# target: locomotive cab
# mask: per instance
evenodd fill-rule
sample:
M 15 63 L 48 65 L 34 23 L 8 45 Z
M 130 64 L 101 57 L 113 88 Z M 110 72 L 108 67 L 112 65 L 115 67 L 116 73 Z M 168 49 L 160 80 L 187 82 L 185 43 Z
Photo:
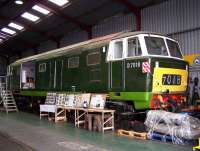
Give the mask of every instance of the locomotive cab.
M 170 38 L 161 35 L 150 33 L 140 33 L 135 35 L 127 36 L 127 35 L 118 37 L 114 39 L 110 42 L 107 57 L 107 61 L 109 65 L 109 83 L 110 95 L 112 100 L 131 102 L 134 105 L 135 109 L 154 108 L 164 108 L 168 106 L 168 101 L 173 99 L 172 103 L 177 105 L 179 101 L 183 101 L 182 97 L 183 97 L 185 93 L 187 88 L 188 68 L 187 62 L 183 61 L 181 52 L 179 46 L 178 42 Z
M 144 56 L 153 57 L 164 57 L 168 58 L 181 59 L 182 61 L 182 54 L 180 50 L 178 42 L 170 38 L 164 36 L 151 34 L 141 34 L 137 35 L 128 37 L 123 37 L 112 40 L 109 45 L 109 49 L 107 57 L 107 61 L 113 61 L 127 58 L 146 57 Z

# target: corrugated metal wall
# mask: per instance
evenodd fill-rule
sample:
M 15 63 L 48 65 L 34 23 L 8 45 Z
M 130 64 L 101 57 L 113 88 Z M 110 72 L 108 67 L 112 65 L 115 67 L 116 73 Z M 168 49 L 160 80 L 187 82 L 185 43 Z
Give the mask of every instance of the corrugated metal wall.
M 63 47 L 71 44 L 76 43 L 87 40 L 88 39 L 88 35 L 87 32 L 83 31 L 72 31 L 72 32 L 67 34 L 66 36 L 65 34 L 65 37 L 61 39 L 60 46 Z
M 6 69 L 7 67 L 6 66 L 7 62 L 5 58 L 1 57 L 0 58 L 0 76 L 7 74 L 6 73 Z
M 179 41 L 184 54 L 200 53 L 200 45 L 199 41 L 200 37 L 200 0 L 168 0 L 166 2 L 146 8 L 142 9 L 142 30 L 152 31 L 159 32 L 165 34 L 171 35 L 171 36 Z M 116 32 L 125 31 L 136 30 L 135 16 L 131 13 L 129 14 L 118 14 L 112 17 L 106 19 L 96 24 L 92 29 L 92 36 L 93 38 L 109 34 Z M 61 47 L 75 43 L 87 40 L 88 36 L 86 32 L 77 30 L 79 31 L 73 31 L 69 33 L 62 38 L 60 44 Z M 39 51 L 40 52 L 51 50 L 57 48 L 56 43 L 49 41 L 40 44 Z M 23 56 L 28 56 L 34 54 L 33 50 L 31 50 L 21 55 Z
M 94 26 L 92 30 L 93 34 L 93 37 L 97 37 L 113 33 L 117 32 L 126 31 L 135 30 L 136 28 L 135 20 L 135 16 L 133 14 L 129 14 L 123 15 L 125 14 L 120 14 L 115 16 L 114 16 L 110 18 L 106 19 L 103 21 Z
M 27 50 L 22 52 L 22 57 L 26 57 L 34 55 L 34 51 L 36 50 L 30 49 Z
M 133 14 L 125 14 L 127 15 L 122 14 L 118 14 L 118 15 L 112 17 L 104 20 L 96 25 L 92 28 L 92 36 L 93 38 L 101 36 L 106 35 L 117 32 L 128 30 L 136 30 L 135 17 Z M 72 44 L 87 40 L 88 39 L 88 35 L 87 32 L 78 30 L 77 31 L 73 31 L 67 34 L 61 39 L 60 43 L 60 47 L 63 47 Z M 42 43 L 41 44 L 38 49 L 38 53 L 51 50 L 54 49 L 56 49 L 56 43 L 49 41 Z M 27 52 L 23 52 L 22 55 L 22 57 L 26 57 L 34 54 L 34 50 L 27 50 Z
M 38 53 L 43 52 L 50 51 L 48 50 L 56 49 L 57 46 L 55 42 L 50 41 L 46 41 L 46 42 L 40 44 L 39 48 L 38 49 Z
M 199 33 L 200 23 L 200 0 L 170 0 L 160 4 L 146 8 L 142 10 L 142 30 L 146 30 L 150 31 L 159 32 L 165 34 L 171 35 L 179 41 L 180 41 L 184 54 L 200 53 Z M 175 33 L 177 34 L 172 34 Z
M 17 55 L 13 55 L 15 56 L 11 56 L 9 59 L 9 63 L 12 63 L 17 60 L 21 58 Z
M 200 30 L 194 30 L 196 31 L 192 31 L 178 34 L 174 35 L 171 35 L 171 37 L 178 40 L 180 44 L 181 48 L 181 49 L 185 55 L 192 54 L 200 54 L 200 42 L 199 44 L 200 38 Z
M 169 35 L 173 38 L 177 39 L 180 43 L 184 54 L 200 53 L 200 45 L 199 40 L 200 36 L 200 0 L 169 0 L 165 2 L 142 10 L 142 30 L 153 31 L 158 32 Z M 109 34 L 116 32 L 125 31 L 136 30 L 135 16 L 131 13 L 132 14 L 118 14 L 112 17 L 106 19 L 100 22 L 92 28 L 92 36 L 93 38 Z M 87 40 L 88 36 L 85 31 L 73 31 L 65 36 L 61 41 L 61 47 L 71 44 Z M 55 49 L 56 45 L 49 42 L 45 42 L 47 43 L 41 45 L 40 50 L 46 50 Z

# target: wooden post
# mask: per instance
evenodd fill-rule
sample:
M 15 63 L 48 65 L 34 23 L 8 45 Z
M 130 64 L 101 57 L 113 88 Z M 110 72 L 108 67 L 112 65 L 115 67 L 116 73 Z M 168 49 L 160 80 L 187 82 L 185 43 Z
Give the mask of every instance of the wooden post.
M 114 112 L 111 113 L 112 119 L 112 129 L 114 132 Z
M 102 131 L 104 134 L 104 112 L 102 112 L 102 125 L 101 123 L 102 127 Z
M 94 118 L 93 129 L 94 131 L 98 131 L 101 132 L 102 130 L 102 122 L 101 115 L 95 114 L 94 113 Z
M 92 114 L 88 114 L 87 119 L 88 117 L 88 130 L 92 131 L 93 121 L 92 123 L 93 119 L 93 115 Z

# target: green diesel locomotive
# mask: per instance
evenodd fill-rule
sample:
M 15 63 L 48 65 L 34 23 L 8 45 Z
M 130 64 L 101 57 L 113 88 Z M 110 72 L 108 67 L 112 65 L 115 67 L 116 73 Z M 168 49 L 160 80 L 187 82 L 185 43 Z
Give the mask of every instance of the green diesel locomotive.
M 182 58 L 182 54 L 176 41 L 172 39 L 156 33 L 146 32 L 121 32 L 86 41 L 50 51 L 46 52 L 19 60 L 9 65 L 7 74 L 9 83 L 9 87 L 12 91 L 17 92 L 22 96 L 45 96 L 48 91 L 65 92 L 75 91 L 78 92 L 103 93 L 109 94 L 109 99 L 116 102 L 118 101 L 130 104 L 137 110 L 144 109 L 166 107 L 169 105 L 169 99 L 176 103 L 184 100 L 184 96 L 187 88 L 188 70 L 188 64 Z

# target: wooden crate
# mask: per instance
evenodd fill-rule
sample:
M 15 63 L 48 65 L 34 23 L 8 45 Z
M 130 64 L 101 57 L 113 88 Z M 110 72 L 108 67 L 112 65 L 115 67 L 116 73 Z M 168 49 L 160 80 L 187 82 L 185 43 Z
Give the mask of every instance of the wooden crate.
M 117 132 L 117 133 L 119 136 L 123 136 L 131 138 L 135 138 L 145 140 L 147 139 L 147 133 L 144 132 L 142 133 L 137 132 L 133 131 L 129 131 L 121 129 L 120 128 Z

